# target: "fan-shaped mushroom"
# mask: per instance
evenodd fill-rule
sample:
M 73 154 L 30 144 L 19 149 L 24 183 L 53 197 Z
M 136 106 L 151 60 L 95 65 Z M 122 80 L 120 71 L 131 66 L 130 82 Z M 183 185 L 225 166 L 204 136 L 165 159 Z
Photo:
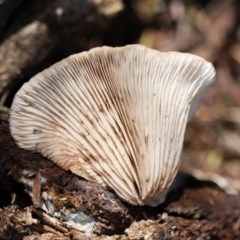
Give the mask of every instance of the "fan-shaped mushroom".
M 10 111 L 10 128 L 12 136 L 18 145 L 25 149 L 41 153 L 61 167 L 83 177 L 88 180 L 100 183 L 113 189 L 120 198 L 132 204 L 146 204 L 154 206 L 163 201 L 164 193 L 175 177 L 179 164 L 185 129 L 188 119 L 192 117 L 197 109 L 200 98 L 207 88 L 213 81 L 215 74 L 212 64 L 199 57 L 189 54 L 173 52 L 163 53 L 138 45 L 131 45 L 117 48 L 102 47 L 68 57 L 33 77 L 29 82 L 24 84 L 15 97 Z

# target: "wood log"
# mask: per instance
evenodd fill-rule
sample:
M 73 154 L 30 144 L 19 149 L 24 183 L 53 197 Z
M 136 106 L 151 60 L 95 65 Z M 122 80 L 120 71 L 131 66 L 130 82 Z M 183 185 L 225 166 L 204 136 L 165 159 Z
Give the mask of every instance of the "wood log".
M 6 235 L 6 231 L 12 231 L 13 225 L 18 227 L 14 232 L 22 231 L 26 239 L 31 239 L 31 235 L 22 229 L 24 224 L 38 234 L 43 234 L 41 239 L 48 239 L 50 233 L 57 236 L 61 239 L 71 236 L 75 239 L 106 239 L 107 235 L 116 235 L 107 239 L 141 239 L 145 236 L 156 237 L 147 239 L 161 239 L 166 235 L 165 239 L 170 239 L 173 235 L 181 239 L 196 239 L 200 236 L 224 239 L 237 239 L 240 235 L 240 207 L 239 196 L 230 196 L 210 182 L 201 182 L 188 175 L 180 174 L 177 178 L 177 182 L 181 181 L 183 185 L 179 185 L 171 190 L 165 203 L 155 208 L 143 206 L 132 206 L 119 200 L 109 189 L 105 189 L 95 183 L 89 182 L 69 172 L 64 171 L 38 153 L 33 153 L 20 149 L 13 141 L 10 135 L 8 124 L 0 124 L 0 167 L 1 181 L 0 190 L 15 192 L 12 181 L 25 191 L 32 200 L 32 206 L 21 192 L 16 193 L 16 199 L 26 202 L 27 207 L 21 211 L 14 201 L 2 211 L 8 216 L 0 226 L 0 236 Z M 8 182 L 8 188 L 5 187 Z
M 2 33 L 2 42 L 0 46 L 0 106 L 3 105 L 13 86 L 17 79 L 32 76 L 42 69 L 41 62 L 52 54 L 56 56 L 54 60 L 48 60 L 50 65 L 56 61 L 69 55 L 91 47 L 89 40 L 97 32 L 104 29 L 112 16 L 123 9 L 123 5 L 122 0 L 106 0 L 100 1 L 76 0 L 64 1 L 66 0 L 38 1 L 39 0 L 27 1 L 8 0 L 0 5 L 0 35 Z M 7 19 L 12 12 L 11 19 Z M 2 11 L 6 14 L 1 15 Z M 46 62 L 43 66 L 47 67 Z M 13 12 L 16 7 L 18 9 Z

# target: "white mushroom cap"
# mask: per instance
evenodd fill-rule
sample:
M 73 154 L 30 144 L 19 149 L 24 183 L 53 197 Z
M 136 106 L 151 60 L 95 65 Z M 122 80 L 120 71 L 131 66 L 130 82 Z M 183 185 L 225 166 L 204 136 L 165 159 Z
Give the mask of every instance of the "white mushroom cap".
M 95 48 L 90 51 L 70 56 L 33 77 L 29 82 L 24 84 L 15 97 L 10 111 L 10 127 L 11 133 L 17 144 L 25 149 L 40 153 L 53 161 L 59 166 L 91 181 L 100 183 L 113 189 L 120 198 L 132 204 L 146 204 L 154 206 L 163 201 L 162 191 L 166 194 L 166 190 L 172 182 L 178 169 L 185 130 L 188 119 L 192 117 L 197 109 L 201 96 L 213 82 L 215 75 L 215 71 L 212 64 L 199 57 L 190 54 L 173 52 L 163 53 L 138 45 L 130 45 L 125 47 L 112 48 L 108 47 Z

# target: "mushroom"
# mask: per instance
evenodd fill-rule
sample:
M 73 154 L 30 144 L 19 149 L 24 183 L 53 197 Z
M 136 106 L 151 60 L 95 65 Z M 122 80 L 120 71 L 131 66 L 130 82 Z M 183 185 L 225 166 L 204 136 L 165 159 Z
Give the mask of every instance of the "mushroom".
M 190 54 L 173 52 L 165 53 L 150 49 L 140 45 L 130 45 L 123 47 L 100 47 L 68 57 L 33 77 L 29 82 L 24 84 L 14 98 L 10 112 L 10 128 L 11 134 L 18 146 L 27 150 L 40 153 L 64 169 L 72 172 L 90 181 L 97 182 L 114 190 L 120 198 L 134 205 L 146 205 L 155 206 L 163 202 L 168 189 L 175 177 L 180 163 L 180 156 L 187 122 L 197 110 L 201 96 L 213 82 L 215 75 L 215 71 L 212 64 L 199 57 Z

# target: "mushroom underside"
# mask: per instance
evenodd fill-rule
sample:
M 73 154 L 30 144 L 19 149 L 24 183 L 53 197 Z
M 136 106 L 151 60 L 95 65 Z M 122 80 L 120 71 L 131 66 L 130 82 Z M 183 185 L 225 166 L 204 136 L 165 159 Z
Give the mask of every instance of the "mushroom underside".
M 138 45 L 131 45 L 124 47 L 114 48 L 106 47 L 96 48 L 88 52 L 73 55 L 65 59 L 33 77 L 29 82 L 24 84 L 15 97 L 10 112 L 10 128 L 12 136 L 19 146 L 30 151 L 39 152 L 64 169 L 68 170 L 91 181 L 100 183 L 113 189 L 120 198 L 132 204 L 147 204 L 153 206 L 158 205 L 163 199 L 167 189 L 175 177 L 180 161 L 180 155 L 187 121 L 193 116 L 199 104 L 200 98 L 213 81 L 215 73 L 212 65 L 203 59 L 194 55 L 174 52 L 163 53 Z

